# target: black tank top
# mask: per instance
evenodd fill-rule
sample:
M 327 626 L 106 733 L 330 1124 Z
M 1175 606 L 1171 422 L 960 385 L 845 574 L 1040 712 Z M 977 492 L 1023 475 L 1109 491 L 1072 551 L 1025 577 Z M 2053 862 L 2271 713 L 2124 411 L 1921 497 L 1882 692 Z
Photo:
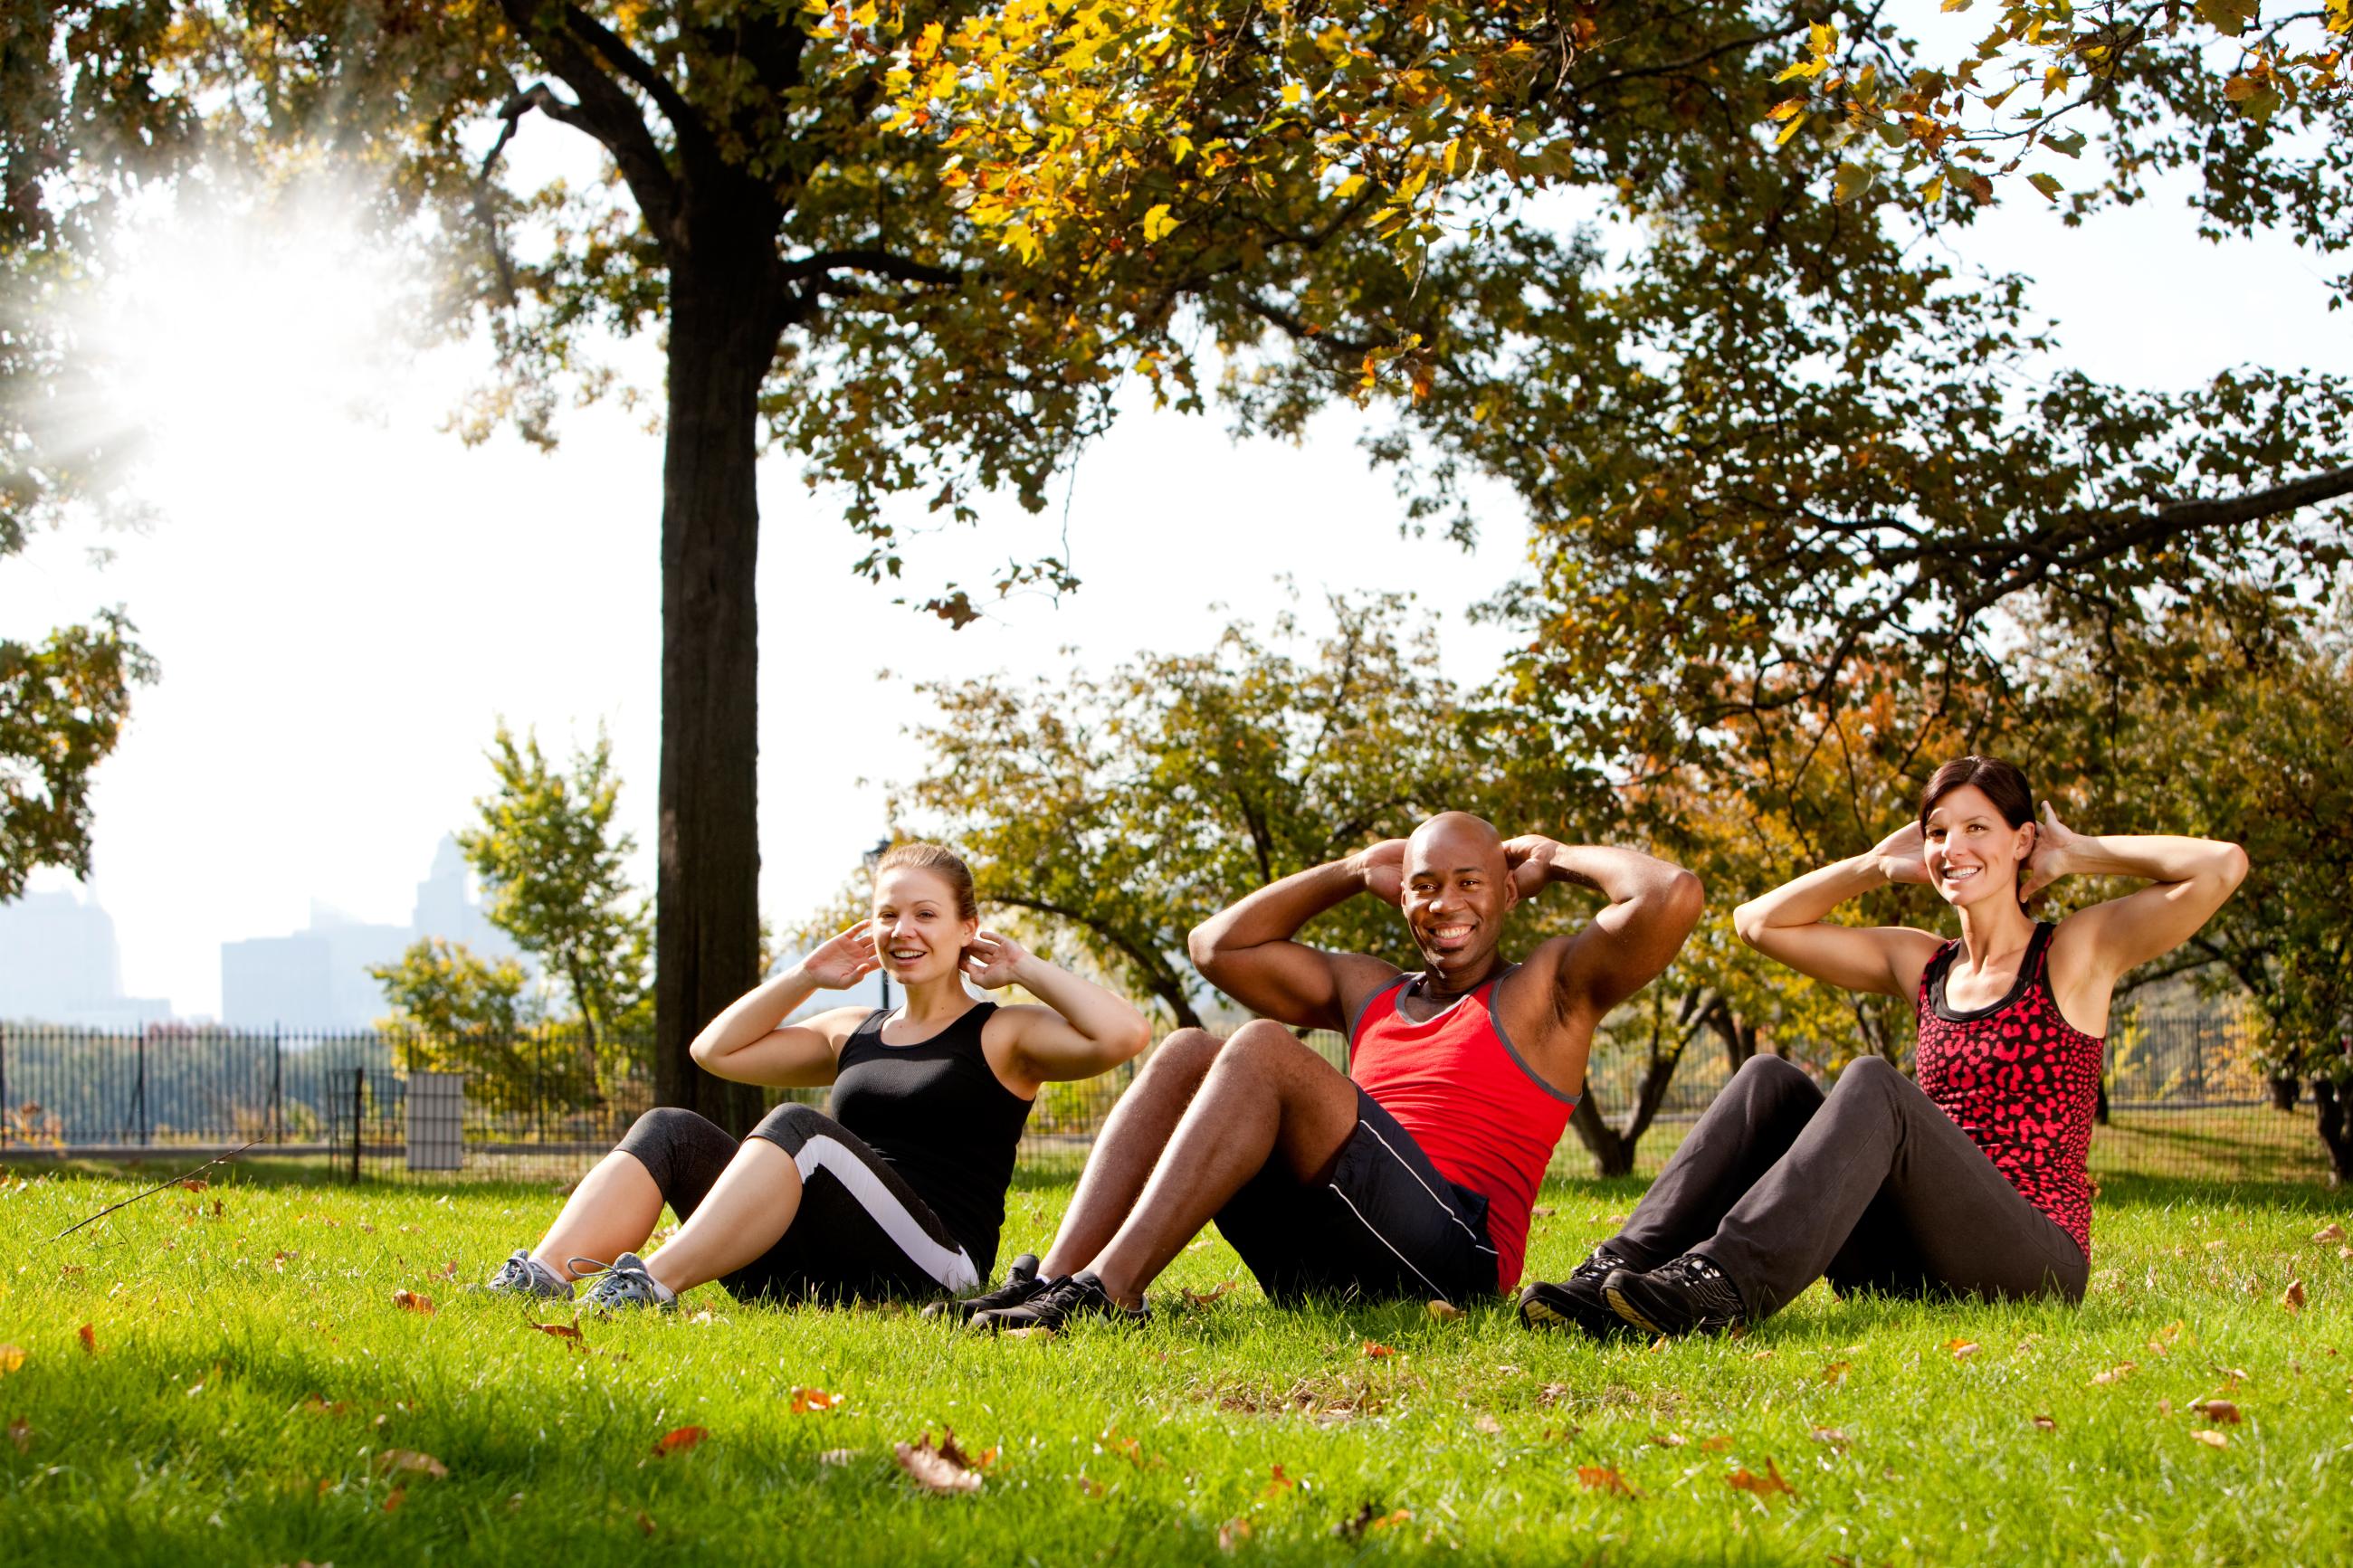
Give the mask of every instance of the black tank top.
M 871 1145 L 915 1190 L 968 1253 L 983 1279 L 991 1275 L 1018 1145 L 1032 1103 L 1008 1090 L 986 1059 L 980 1036 L 997 1004 L 981 1002 L 924 1042 L 894 1047 L 881 1039 L 887 1011 L 877 1008 L 859 1026 L 841 1050 L 830 1102 L 832 1118 Z

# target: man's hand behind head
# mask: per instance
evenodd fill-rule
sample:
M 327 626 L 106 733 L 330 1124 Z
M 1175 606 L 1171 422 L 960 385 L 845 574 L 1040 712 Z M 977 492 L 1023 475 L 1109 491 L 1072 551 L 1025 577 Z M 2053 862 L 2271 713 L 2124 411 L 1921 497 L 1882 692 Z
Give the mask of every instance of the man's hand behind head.
M 1357 869 L 1366 892 L 1393 906 L 1402 906 L 1404 866 L 1409 841 L 1402 838 L 1391 838 L 1379 841 L 1360 851 L 1356 858 Z
M 1504 853 L 1520 900 L 1524 901 L 1537 894 L 1551 879 L 1551 855 L 1557 847 L 1554 840 L 1541 835 L 1524 835 L 1505 840 L 1503 846 Z

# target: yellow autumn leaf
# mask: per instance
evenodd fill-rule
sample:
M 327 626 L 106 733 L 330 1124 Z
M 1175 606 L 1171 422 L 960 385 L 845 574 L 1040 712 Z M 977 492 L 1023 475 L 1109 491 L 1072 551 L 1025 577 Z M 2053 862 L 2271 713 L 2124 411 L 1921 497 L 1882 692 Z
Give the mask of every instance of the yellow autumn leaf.
M 1178 225 L 1177 221 L 1171 217 L 1169 205 L 1163 203 L 1155 205 L 1147 211 L 1141 226 L 1146 243 L 1155 243 L 1174 230 Z
M 1777 136 L 1774 142 L 1777 147 L 1787 144 L 1810 119 L 1810 114 L 1800 113 L 1787 123 Z

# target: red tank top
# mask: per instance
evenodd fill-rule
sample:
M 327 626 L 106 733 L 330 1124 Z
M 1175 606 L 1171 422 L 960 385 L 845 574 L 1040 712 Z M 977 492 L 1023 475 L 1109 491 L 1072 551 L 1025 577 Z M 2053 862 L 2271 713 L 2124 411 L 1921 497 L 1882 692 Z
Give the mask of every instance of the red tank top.
M 1491 1006 L 1500 974 L 1429 1020 L 1415 1022 L 1398 1010 L 1398 1000 L 1419 976 L 1402 975 L 1367 1000 L 1350 1033 L 1350 1076 L 1398 1121 L 1442 1176 L 1487 1198 L 1489 1239 L 1496 1250 L 1499 1290 L 1514 1289 L 1522 1271 L 1531 1208 L 1547 1163 L 1576 1105 L 1576 1097 L 1562 1094 L 1537 1078 L 1514 1049 Z
M 2075 1028 L 2062 1016 L 2047 980 L 2047 948 L 2053 928 L 2045 921 L 2036 927 L 2010 994 L 1990 1006 L 1959 1013 L 1947 1006 L 1945 978 L 1960 944 L 1957 940 L 1939 948 L 1924 971 L 1917 1003 L 1916 1082 L 2024 1196 L 2071 1236 L 2088 1257 L 2091 1192 L 2085 1163 L 2095 1114 L 2104 1042 Z

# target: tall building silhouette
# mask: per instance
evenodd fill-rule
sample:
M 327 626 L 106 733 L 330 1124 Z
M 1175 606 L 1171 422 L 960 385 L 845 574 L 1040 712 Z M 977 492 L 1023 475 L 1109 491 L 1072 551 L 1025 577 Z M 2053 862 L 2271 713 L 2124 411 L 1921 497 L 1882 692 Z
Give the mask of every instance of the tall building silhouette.
M 98 902 L 95 889 L 87 884 L 79 890 L 34 891 L 0 906 L 0 1020 L 45 1022 L 105 1029 L 133 1029 L 171 1017 L 168 999 L 126 997 L 121 986 L 119 946 L 112 920 Z

